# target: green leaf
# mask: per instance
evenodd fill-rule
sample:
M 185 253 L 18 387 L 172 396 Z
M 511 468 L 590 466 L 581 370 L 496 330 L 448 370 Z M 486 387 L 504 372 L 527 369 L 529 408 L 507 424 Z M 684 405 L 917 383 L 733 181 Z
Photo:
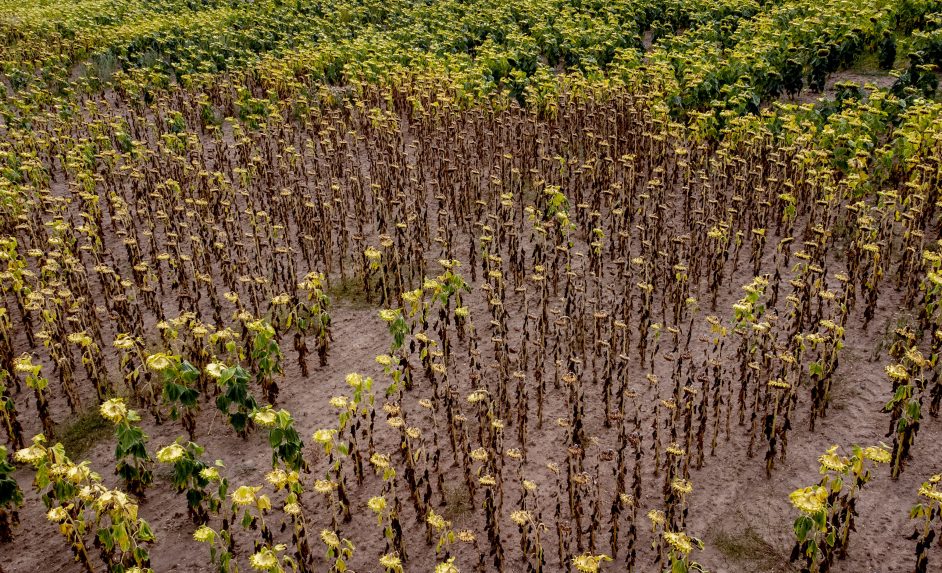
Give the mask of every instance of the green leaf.
M 794 526 L 795 535 L 799 542 L 803 542 L 807 537 L 807 535 L 814 523 L 809 517 L 803 515 L 797 519 Z
M 270 447 L 275 448 L 281 444 L 283 435 L 283 431 L 279 428 L 272 428 L 269 433 L 269 441 Z

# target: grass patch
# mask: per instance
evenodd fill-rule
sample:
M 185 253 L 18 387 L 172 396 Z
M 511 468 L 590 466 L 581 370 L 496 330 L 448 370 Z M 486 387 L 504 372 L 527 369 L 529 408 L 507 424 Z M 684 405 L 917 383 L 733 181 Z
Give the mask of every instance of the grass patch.
M 883 70 L 879 64 L 879 55 L 875 52 L 866 52 L 860 56 L 847 71 L 858 73 L 862 75 L 883 76 L 888 76 L 890 70 Z
M 343 279 L 336 276 L 331 276 L 326 293 L 333 305 L 343 304 L 355 309 L 382 308 L 382 296 L 379 286 L 379 271 L 375 271 L 370 281 L 372 292 L 372 297 L 368 302 L 364 288 L 364 278 L 361 273 L 355 272 Z M 418 265 L 403 264 L 402 271 L 405 279 L 404 292 L 419 287 L 422 283 L 422 279 L 410 280 L 413 275 L 418 275 Z M 425 276 L 432 276 L 437 266 L 430 269 L 426 268 Z
M 367 301 L 366 295 L 363 289 L 363 279 L 359 276 L 352 276 L 344 279 L 335 278 L 331 279 L 329 288 L 325 291 L 332 304 L 344 303 L 355 308 L 366 308 L 372 306 Z M 374 292 L 374 300 L 379 297 Z
M 445 508 L 443 512 L 443 516 L 450 521 L 456 522 L 463 516 L 472 513 L 472 506 L 470 496 L 467 489 L 460 487 L 450 487 L 446 485 L 443 492 L 445 497 Z
M 93 407 L 78 413 L 57 425 L 55 429 L 57 441 L 62 443 L 68 456 L 73 459 L 79 458 L 93 446 L 100 441 L 109 437 L 113 434 L 113 425 L 101 416 L 97 407 Z
M 716 548 L 725 556 L 734 561 L 741 562 L 748 571 L 761 572 L 767 571 L 786 572 L 796 571 L 781 554 L 752 528 L 747 526 L 744 530 L 738 533 L 730 533 L 722 531 L 715 535 L 711 543 Z

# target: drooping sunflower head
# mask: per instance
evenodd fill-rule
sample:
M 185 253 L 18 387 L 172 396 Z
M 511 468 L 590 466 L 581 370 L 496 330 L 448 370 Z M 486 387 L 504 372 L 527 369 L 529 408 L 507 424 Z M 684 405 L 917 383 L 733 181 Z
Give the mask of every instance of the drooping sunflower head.
M 793 505 L 800 511 L 810 515 L 814 515 L 826 509 L 828 494 L 826 488 L 819 486 L 812 486 L 799 489 L 791 493 L 789 497 Z

